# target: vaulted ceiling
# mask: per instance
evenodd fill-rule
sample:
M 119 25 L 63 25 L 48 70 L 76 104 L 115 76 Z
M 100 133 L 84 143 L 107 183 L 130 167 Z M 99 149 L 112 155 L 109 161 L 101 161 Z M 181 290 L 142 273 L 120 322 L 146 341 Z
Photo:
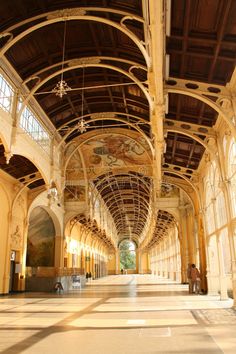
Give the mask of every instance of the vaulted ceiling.
M 134 134 L 138 133 L 141 139 L 152 142 L 153 138 L 149 97 L 148 65 L 143 48 L 150 54 L 149 11 L 150 0 L 84 0 L 76 1 L 49 0 L 21 1 L 0 1 L 1 24 L 0 31 L 4 34 L 0 39 L 0 44 L 4 55 L 19 75 L 28 90 L 34 90 L 33 95 L 61 136 L 69 144 L 84 134 L 112 134 L 115 130 L 135 140 Z M 190 180 L 198 167 L 205 150 L 203 143 L 217 120 L 217 113 L 208 104 L 186 95 L 180 95 L 175 89 L 180 87 L 189 89 L 194 92 L 203 91 L 206 97 L 215 102 L 235 69 L 236 57 L 236 2 L 232 0 L 172 0 L 169 16 L 170 29 L 166 24 L 165 49 L 157 55 L 169 63 L 169 68 L 164 75 L 164 89 L 169 91 L 165 119 L 163 123 L 166 146 L 162 161 L 163 175 L 170 176 L 176 171 Z M 147 220 L 152 187 L 152 175 L 144 163 L 140 164 L 130 158 L 134 151 L 134 145 L 121 142 L 119 146 L 126 162 L 121 164 L 118 152 L 115 156 L 111 149 L 106 153 L 107 159 L 111 159 L 110 168 L 91 178 L 92 182 L 100 193 L 114 219 L 120 238 L 130 235 L 137 240 L 143 231 Z M 154 240 L 163 235 L 163 224 L 167 226 L 173 222 L 172 217 L 159 210 Z M 54 89 L 60 79 L 64 79 L 70 88 L 62 97 L 57 96 Z M 100 140 L 96 152 L 96 161 L 104 157 L 104 147 Z M 83 115 L 87 126 L 87 132 L 81 133 L 80 129 L 75 129 Z M 0 167 L 17 178 L 16 173 L 9 170 L 1 161 Z M 18 159 L 15 168 L 21 163 L 25 167 L 26 161 Z M 27 175 L 34 172 L 28 163 Z M 164 6 L 169 7 L 169 1 L 163 1 Z M 94 148 L 90 160 L 95 159 Z M 197 139 L 193 138 L 193 131 Z M 150 165 L 149 159 L 146 164 Z

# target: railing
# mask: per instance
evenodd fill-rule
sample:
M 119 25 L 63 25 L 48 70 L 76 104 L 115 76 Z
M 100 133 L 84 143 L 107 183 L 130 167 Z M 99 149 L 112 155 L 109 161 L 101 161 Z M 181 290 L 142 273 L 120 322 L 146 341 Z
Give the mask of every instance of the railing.
M 65 268 L 47 267 L 26 267 L 26 277 L 57 277 L 77 275 L 84 275 L 85 270 L 82 268 Z

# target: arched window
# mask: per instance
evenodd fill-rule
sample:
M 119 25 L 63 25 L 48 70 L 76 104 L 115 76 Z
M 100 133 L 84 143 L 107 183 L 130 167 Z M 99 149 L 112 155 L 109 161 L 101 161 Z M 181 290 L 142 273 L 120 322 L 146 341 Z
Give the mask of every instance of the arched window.
M 217 219 L 217 226 L 220 227 L 226 224 L 227 222 L 226 210 L 225 205 L 225 199 L 222 191 L 221 190 L 218 194 L 217 192 L 216 201 Z

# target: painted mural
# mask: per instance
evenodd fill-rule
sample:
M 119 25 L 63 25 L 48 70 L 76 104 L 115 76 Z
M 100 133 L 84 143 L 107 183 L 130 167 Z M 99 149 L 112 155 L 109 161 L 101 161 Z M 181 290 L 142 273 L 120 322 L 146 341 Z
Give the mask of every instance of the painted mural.
M 85 201 L 86 197 L 86 188 L 85 190 L 86 179 L 93 180 L 96 176 L 111 170 L 117 170 L 121 168 L 127 167 L 128 170 L 137 170 L 141 173 L 146 174 L 151 166 L 148 166 L 147 161 L 150 160 L 150 149 L 145 139 L 129 132 L 134 137 L 132 138 L 121 135 L 107 134 L 100 138 L 96 137 L 88 141 L 81 146 L 81 154 L 77 150 L 72 156 L 68 163 L 66 171 L 66 186 L 64 192 L 64 197 L 66 202 L 77 201 Z M 76 148 L 78 143 L 76 141 L 67 148 L 65 158 L 67 159 Z M 81 155 L 83 160 L 84 166 L 86 170 L 84 170 L 81 159 Z
M 170 197 L 179 197 L 179 188 L 175 186 L 168 184 L 162 184 L 161 189 L 161 197 L 165 197 L 163 198 Z
M 66 185 L 64 192 L 64 195 L 65 201 L 70 201 L 74 200 L 79 201 L 85 201 L 86 197 L 85 199 L 86 194 L 85 191 L 85 186 L 83 185 Z
M 29 228 L 27 242 L 27 254 L 26 265 L 30 267 L 45 266 L 54 266 L 54 260 L 55 238 L 55 230 L 53 222 L 51 218 L 47 212 L 43 208 L 37 207 L 32 211 L 29 222 Z
M 148 155 L 142 142 L 137 139 L 131 139 L 124 136 L 111 134 L 99 139 L 95 139 L 86 143 L 82 148 L 83 155 L 85 159 L 87 165 L 91 166 L 95 166 L 99 167 L 103 166 L 108 167 L 117 167 L 121 166 L 124 167 L 126 166 L 131 168 L 138 165 L 145 165 L 149 159 Z
M 80 155 L 78 149 L 72 156 L 68 164 L 66 172 L 66 180 L 71 181 L 80 179 L 84 177 L 83 173 L 83 169 Z M 66 160 L 74 150 L 75 149 L 77 144 L 75 143 L 71 144 L 70 144 L 66 151 L 65 158 Z

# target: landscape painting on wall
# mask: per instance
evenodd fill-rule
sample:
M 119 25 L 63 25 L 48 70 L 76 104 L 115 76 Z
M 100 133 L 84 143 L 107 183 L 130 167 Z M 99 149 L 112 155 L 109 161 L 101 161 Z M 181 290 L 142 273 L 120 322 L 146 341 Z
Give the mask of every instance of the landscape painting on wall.
M 51 217 L 49 215 L 43 208 L 37 207 L 32 211 L 29 222 L 29 227 L 27 241 L 27 256 L 26 265 L 29 267 L 47 266 L 50 267 L 54 266 L 54 260 L 55 238 L 55 231 L 54 224 Z

